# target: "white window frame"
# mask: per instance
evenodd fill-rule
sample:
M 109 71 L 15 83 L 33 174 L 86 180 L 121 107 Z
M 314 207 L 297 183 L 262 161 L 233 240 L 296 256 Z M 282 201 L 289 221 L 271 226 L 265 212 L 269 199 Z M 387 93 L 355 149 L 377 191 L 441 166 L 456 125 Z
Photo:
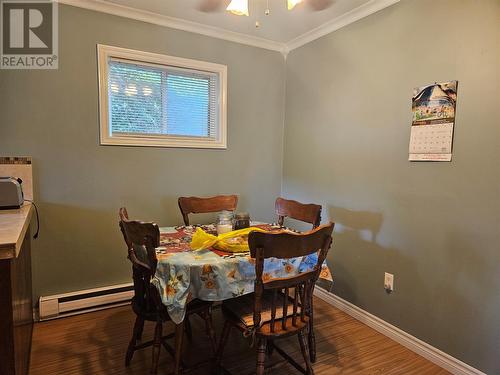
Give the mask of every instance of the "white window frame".
M 98 44 L 97 45 L 99 88 L 100 145 L 140 146 L 163 147 L 227 149 L 227 66 L 213 63 L 177 57 Z M 110 130 L 109 95 L 108 82 L 108 62 L 110 58 L 127 60 L 144 65 L 175 67 L 204 71 L 217 74 L 219 78 L 218 97 L 218 122 L 216 138 L 163 135 L 112 134 Z

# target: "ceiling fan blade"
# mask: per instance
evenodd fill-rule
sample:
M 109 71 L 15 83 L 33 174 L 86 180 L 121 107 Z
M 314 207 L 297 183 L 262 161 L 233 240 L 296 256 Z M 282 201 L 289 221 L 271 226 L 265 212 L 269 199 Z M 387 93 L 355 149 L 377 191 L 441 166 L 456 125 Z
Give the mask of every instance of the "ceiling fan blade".
M 226 0 L 201 0 L 197 8 L 200 11 L 208 13 L 212 12 L 216 12 L 222 10 L 226 5 L 227 7 Z
M 307 3 L 312 10 L 315 11 L 321 11 L 328 8 L 332 5 L 333 5 L 334 0 L 307 0 Z

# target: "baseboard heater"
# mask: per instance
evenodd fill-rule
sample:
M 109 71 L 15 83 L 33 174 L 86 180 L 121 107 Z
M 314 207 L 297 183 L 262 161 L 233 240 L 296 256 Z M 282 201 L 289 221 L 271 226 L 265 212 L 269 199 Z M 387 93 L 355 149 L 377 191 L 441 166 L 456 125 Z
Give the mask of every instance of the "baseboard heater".
M 133 283 L 123 284 L 85 290 L 62 294 L 42 297 L 39 298 L 39 302 L 38 317 L 40 321 L 64 317 L 129 304 L 133 296 Z

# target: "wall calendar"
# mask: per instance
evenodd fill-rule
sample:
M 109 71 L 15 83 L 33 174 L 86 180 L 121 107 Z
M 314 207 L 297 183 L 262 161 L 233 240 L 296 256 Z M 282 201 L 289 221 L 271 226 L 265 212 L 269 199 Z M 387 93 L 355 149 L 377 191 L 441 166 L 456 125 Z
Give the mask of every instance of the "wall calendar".
M 409 161 L 451 161 L 452 157 L 453 133 L 454 129 L 458 81 L 436 83 L 414 89 L 414 94 L 412 100 L 412 110 L 413 116 L 410 139 L 409 150 Z

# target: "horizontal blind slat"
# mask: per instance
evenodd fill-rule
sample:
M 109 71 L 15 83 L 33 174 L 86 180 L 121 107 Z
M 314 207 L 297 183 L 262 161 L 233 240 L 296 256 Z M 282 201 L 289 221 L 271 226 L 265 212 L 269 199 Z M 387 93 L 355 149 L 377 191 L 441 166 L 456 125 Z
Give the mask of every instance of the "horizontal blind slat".
M 213 138 L 217 137 L 218 113 L 218 76 L 212 73 L 196 71 L 183 70 L 167 67 L 161 68 L 148 65 L 141 66 L 138 62 L 129 62 L 110 60 L 108 82 L 109 90 L 111 133 L 166 135 Z

